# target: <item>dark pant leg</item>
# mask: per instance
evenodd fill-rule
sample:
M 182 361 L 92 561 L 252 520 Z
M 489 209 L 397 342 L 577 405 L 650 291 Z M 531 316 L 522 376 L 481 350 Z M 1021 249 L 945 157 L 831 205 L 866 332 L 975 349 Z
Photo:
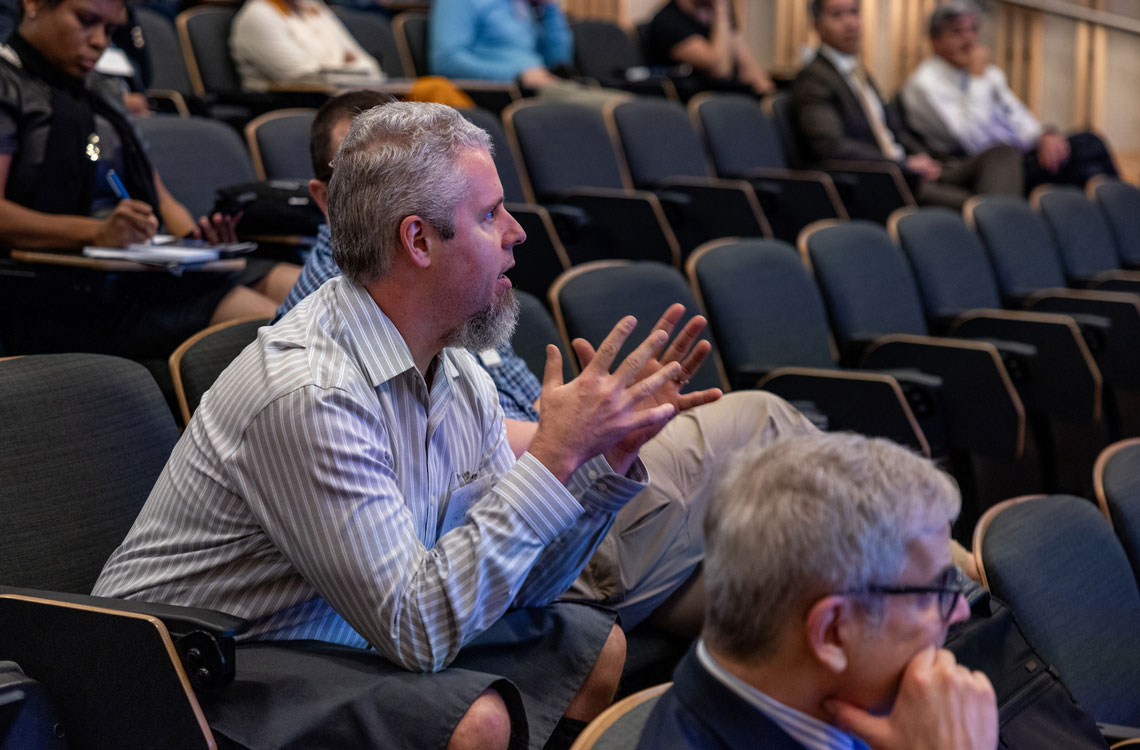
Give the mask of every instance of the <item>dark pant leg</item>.
M 1044 169 L 1038 161 L 1036 149 L 1031 150 L 1024 155 L 1025 183 L 1025 192 L 1029 193 L 1037 186 L 1048 183 L 1067 184 L 1083 187 L 1088 180 L 1098 175 L 1118 176 L 1118 172 L 1111 155 L 1102 139 L 1094 133 L 1086 131 L 1070 135 L 1067 139 L 1070 147 L 1070 157 L 1057 173 L 1052 173 Z

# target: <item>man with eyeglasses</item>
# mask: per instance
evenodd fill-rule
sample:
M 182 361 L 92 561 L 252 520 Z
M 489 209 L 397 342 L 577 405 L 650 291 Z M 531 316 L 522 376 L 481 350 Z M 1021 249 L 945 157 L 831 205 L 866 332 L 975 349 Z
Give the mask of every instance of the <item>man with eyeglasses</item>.
M 949 530 L 961 504 L 954 482 L 930 462 L 888 441 L 849 434 L 821 434 L 789 438 L 771 447 L 742 454 L 715 494 L 706 516 L 705 586 L 707 607 L 702 637 L 676 669 L 673 687 L 662 696 L 648 720 L 639 748 L 741 748 L 833 750 L 992 750 L 997 746 L 998 720 L 994 690 L 985 675 L 959 666 L 950 652 L 941 648 L 949 626 L 969 617 L 961 576 L 952 561 Z

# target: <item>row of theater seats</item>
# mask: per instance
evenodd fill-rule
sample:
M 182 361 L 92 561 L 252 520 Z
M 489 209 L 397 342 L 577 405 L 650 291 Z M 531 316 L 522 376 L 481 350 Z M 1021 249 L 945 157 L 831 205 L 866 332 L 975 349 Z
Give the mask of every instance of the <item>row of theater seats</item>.
M 231 642 L 244 623 L 220 613 L 85 597 L 105 559 L 127 531 L 177 438 L 177 429 L 152 378 L 136 363 L 99 354 L 31 356 L 0 362 L 0 437 L 7 448 L 0 456 L 0 505 L 8 521 L 5 545 L 0 550 L 0 740 L 16 747 L 123 747 L 205 748 L 215 739 L 202 719 L 200 703 L 228 701 L 227 682 L 241 672 L 241 652 Z M 1096 462 L 1094 481 L 1101 512 L 1088 500 L 1067 495 L 1020 497 L 997 504 L 983 516 L 973 533 L 974 554 L 984 585 L 1009 604 L 1029 643 L 1061 676 L 1079 703 L 1102 724 L 1140 726 L 1140 654 L 1133 646 L 1133 625 L 1140 613 L 1140 440 L 1130 439 L 1108 446 Z M 625 702 L 597 720 L 608 747 L 633 746 L 611 743 L 635 736 L 648 711 L 625 712 Z M 297 658 L 336 658 L 337 648 L 291 644 Z M 632 697 L 633 703 L 653 702 L 653 692 Z
M 314 86 L 283 87 L 266 95 L 243 91 L 228 46 L 230 27 L 238 5 L 212 3 L 184 10 L 172 25 L 166 16 L 141 6 L 134 11 L 147 43 L 153 71 L 153 92 L 158 97 L 199 103 L 198 108 L 240 125 L 243 114 L 258 113 L 278 103 L 312 102 L 328 92 Z M 427 74 L 428 13 L 417 10 L 402 11 L 391 20 L 380 14 L 332 5 L 331 8 L 365 51 L 377 59 L 394 92 L 411 80 Z M 598 20 L 573 21 L 575 65 L 585 80 L 639 94 L 659 95 L 677 101 L 677 91 L 668 77 L 655 76 L 648 80 L 629 81 L 624 71 L 645 69 L 645 60 L 638 44 L 614 23 Z M 515 83 L 460 81 L 459 85 L 481 105 L 498 111 L 523 94 Z
M 541 296 L 560 271 L 582 262 L 615 257 L 679 264 L 701 243 L 723 236 L 778 237 L 792 242 L 806 225 L 821 219 L 854 217 L 884 221 L 892 210 L 915 203 L 898 171 L 847 164 L 828 172 L 789 169 L 787 129 L 779 125 L 780 96 L 769 101 L 767 109 L 750 96 L 711 93 L 694 98 L 687 108 L 662 99 L 638 97 L 601 111 L 590 106 L 523 100 L 506 107 L 501 120 L 486 110 L 467 110 L 466 116 L 489 132 L 496 145 L 495 159 L 508 205 L 530 237 L 513 274 L 516 286 Z M 266 113 L 246 126 L 247 141 L 264 178 L 307 179 L 312 176 L 305 146 L 313 111 L 295 109 Z
M 1125 271 L 1104 213 L 1075 189 L 1057 187 L 1034 195 L 1039 213 L 1023 200 L 1000 197 L 978 198 L 967 207 L 967 219 L 945 209 L 901 209 L 891 219 L 889 230 L 870 222 L 831 220 L 811 224 L 799 237 L 799 249 L 777 239 L 717 239 L 698 247 L 685 261 L 687 280 L 675 266 L 657 261 L 612 258 L 576 264 L 524 298 L 524 316 L 513 343 L 537 374 L 541 374 L 544 345 L 580 336 L 597 343 L 621 316 L 632 313 L 647 327 L 667 305 L 678 301 L 712 319 L 708 335 L 716 353 L 695 380 L 693 387 L 766 388 L 800 405 L 830 427 L 885 436 L 945 460 L 961 482 L 968 501 L 959 535 L 965 535 L 989 502 L 1011 492 L 1063 489 L 1081 493 L 1094 451 L 1108 440 L 1138 433 L 1133 405 L 1140 386 L 1140 306 L 1136 272 Z M 175 385 L 190 381 L 189 412 L 215 376 L 253 335 L 248 327 L 198 375 L 173 366 Z M 1140 190 L 1121 182 L 1103 182 L 1094 189 L 1108 214 L 1140 212 Z M 1006 467 L 1009 485 L 976 475 L 994 464 Z M 533 252 L 533 236 L 515 252 L 520 264 Z

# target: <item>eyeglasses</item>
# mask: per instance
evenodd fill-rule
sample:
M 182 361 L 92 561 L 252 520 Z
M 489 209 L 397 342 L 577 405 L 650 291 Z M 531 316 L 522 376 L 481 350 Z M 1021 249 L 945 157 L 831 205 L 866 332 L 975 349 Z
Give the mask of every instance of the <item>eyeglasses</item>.
M 842 593 L 853 595 L 858 594 L 887 595 L 927 595 L 936 594 L 938 598 L 939 611 L 944 623 L 948 623 L 953 615 L 959 597 L 964 593 L 965 587 L 964 577 L 958 567 L 952 566 L 942 572 L 937 585 L 923 586 L 896 586 L 869 584 L 860 588 L 847 591 Z

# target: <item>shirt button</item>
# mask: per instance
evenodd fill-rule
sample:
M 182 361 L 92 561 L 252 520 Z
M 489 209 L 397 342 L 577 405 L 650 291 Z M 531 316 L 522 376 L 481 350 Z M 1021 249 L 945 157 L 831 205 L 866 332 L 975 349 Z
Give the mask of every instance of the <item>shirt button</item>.
M 588 472 L 588 476 L 591 481 L 597 480 L 599 476 L 598 470 L 594 469 L 590 469 Z

